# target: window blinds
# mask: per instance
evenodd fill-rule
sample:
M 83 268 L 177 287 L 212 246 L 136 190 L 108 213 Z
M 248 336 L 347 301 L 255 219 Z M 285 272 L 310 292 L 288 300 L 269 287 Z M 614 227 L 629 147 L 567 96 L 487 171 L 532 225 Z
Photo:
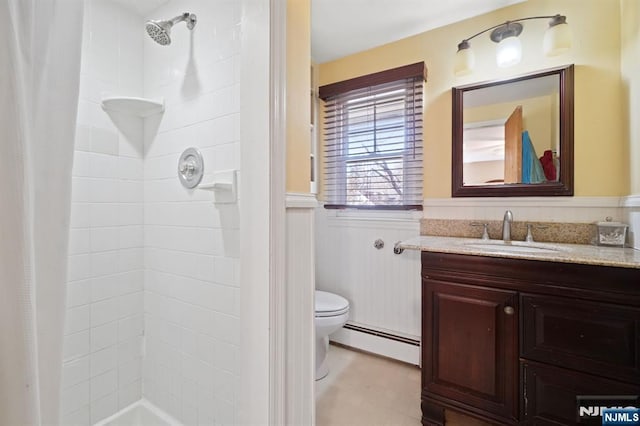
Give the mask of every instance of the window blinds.
M 423 178 L 422 115 L 423 83 L 426 75 L 423 62 L 321 87 L 320 96 L 324 101 L 324 169 L 323 188 L 328 208 L 348 207 L 390 209 L 421 209 L 423 196 L 422 189 Z

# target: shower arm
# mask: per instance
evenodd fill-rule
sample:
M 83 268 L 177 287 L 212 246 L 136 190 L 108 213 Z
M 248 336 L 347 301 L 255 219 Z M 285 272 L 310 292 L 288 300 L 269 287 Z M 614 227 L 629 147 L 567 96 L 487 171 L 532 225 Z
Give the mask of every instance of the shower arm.
M 189 29 L 193 29 L 195 25 L 196 21 L 196 17 L 195 15 L 188 12 L 186 12 L 181 15 L 175 17 L 168 21 L 170 22 L 172 26 L 176 24 L 177 23 L 185 21 L 186 22 Z

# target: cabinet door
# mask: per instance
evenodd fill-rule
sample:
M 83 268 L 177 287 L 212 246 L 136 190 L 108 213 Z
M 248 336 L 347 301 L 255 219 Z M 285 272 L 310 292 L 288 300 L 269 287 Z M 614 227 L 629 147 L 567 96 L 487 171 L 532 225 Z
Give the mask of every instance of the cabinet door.
M 423 391 L 426 396 L 436 400 L 443 400 L 452 405 L 459 404 L 460 408 L 474 408 L 488 411 L 509 419 L 516 419 L 518 392 L 517 385 L 518 367 L 517 336 L 518 308 L 517 292 L 451 283 L 425 278 L 423 297 L 423 335 L 425 339 L 423 353 Z

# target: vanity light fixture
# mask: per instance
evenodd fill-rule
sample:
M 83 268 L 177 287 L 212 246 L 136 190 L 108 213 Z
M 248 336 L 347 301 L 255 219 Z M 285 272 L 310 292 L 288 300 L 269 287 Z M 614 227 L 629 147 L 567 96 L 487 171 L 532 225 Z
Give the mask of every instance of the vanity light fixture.
M 523 21 L 538 19 L 550 19 L 548 28 L 545 33 L 543 43 L 543 49 L 546 56 L 555 56 L 571 49 L 572 39 L 571 32 L 566 21 L 566 16 L 558 14 L 553 16 L 537 16 L 518 19 L 502 23 L 483 30 L 463 40 L 458 45 L 458 50 L 455 57 L 454 72 L 456 76 L 466 75 L 472 72 L 475 65 L 475 56 L 468 41 L 491 30 L 490 39 L 497 44 L 496 59 L 498 67 L 507 67 L 520 63 L 522 52 L 521 43 L 518 37 L 523 30 Z

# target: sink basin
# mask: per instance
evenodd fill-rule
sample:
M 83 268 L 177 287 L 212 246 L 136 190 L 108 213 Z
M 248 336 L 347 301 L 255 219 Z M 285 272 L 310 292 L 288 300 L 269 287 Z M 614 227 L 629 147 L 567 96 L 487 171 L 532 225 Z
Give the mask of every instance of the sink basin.
M 514 253 L 554 253 L 566 251 L 562 248 L 551 244 L 515 241 L 507 242 L 500 240 L 488 241 L 482 240 L 462 243 L 465 246 L 482 250 L 497 252 Z

